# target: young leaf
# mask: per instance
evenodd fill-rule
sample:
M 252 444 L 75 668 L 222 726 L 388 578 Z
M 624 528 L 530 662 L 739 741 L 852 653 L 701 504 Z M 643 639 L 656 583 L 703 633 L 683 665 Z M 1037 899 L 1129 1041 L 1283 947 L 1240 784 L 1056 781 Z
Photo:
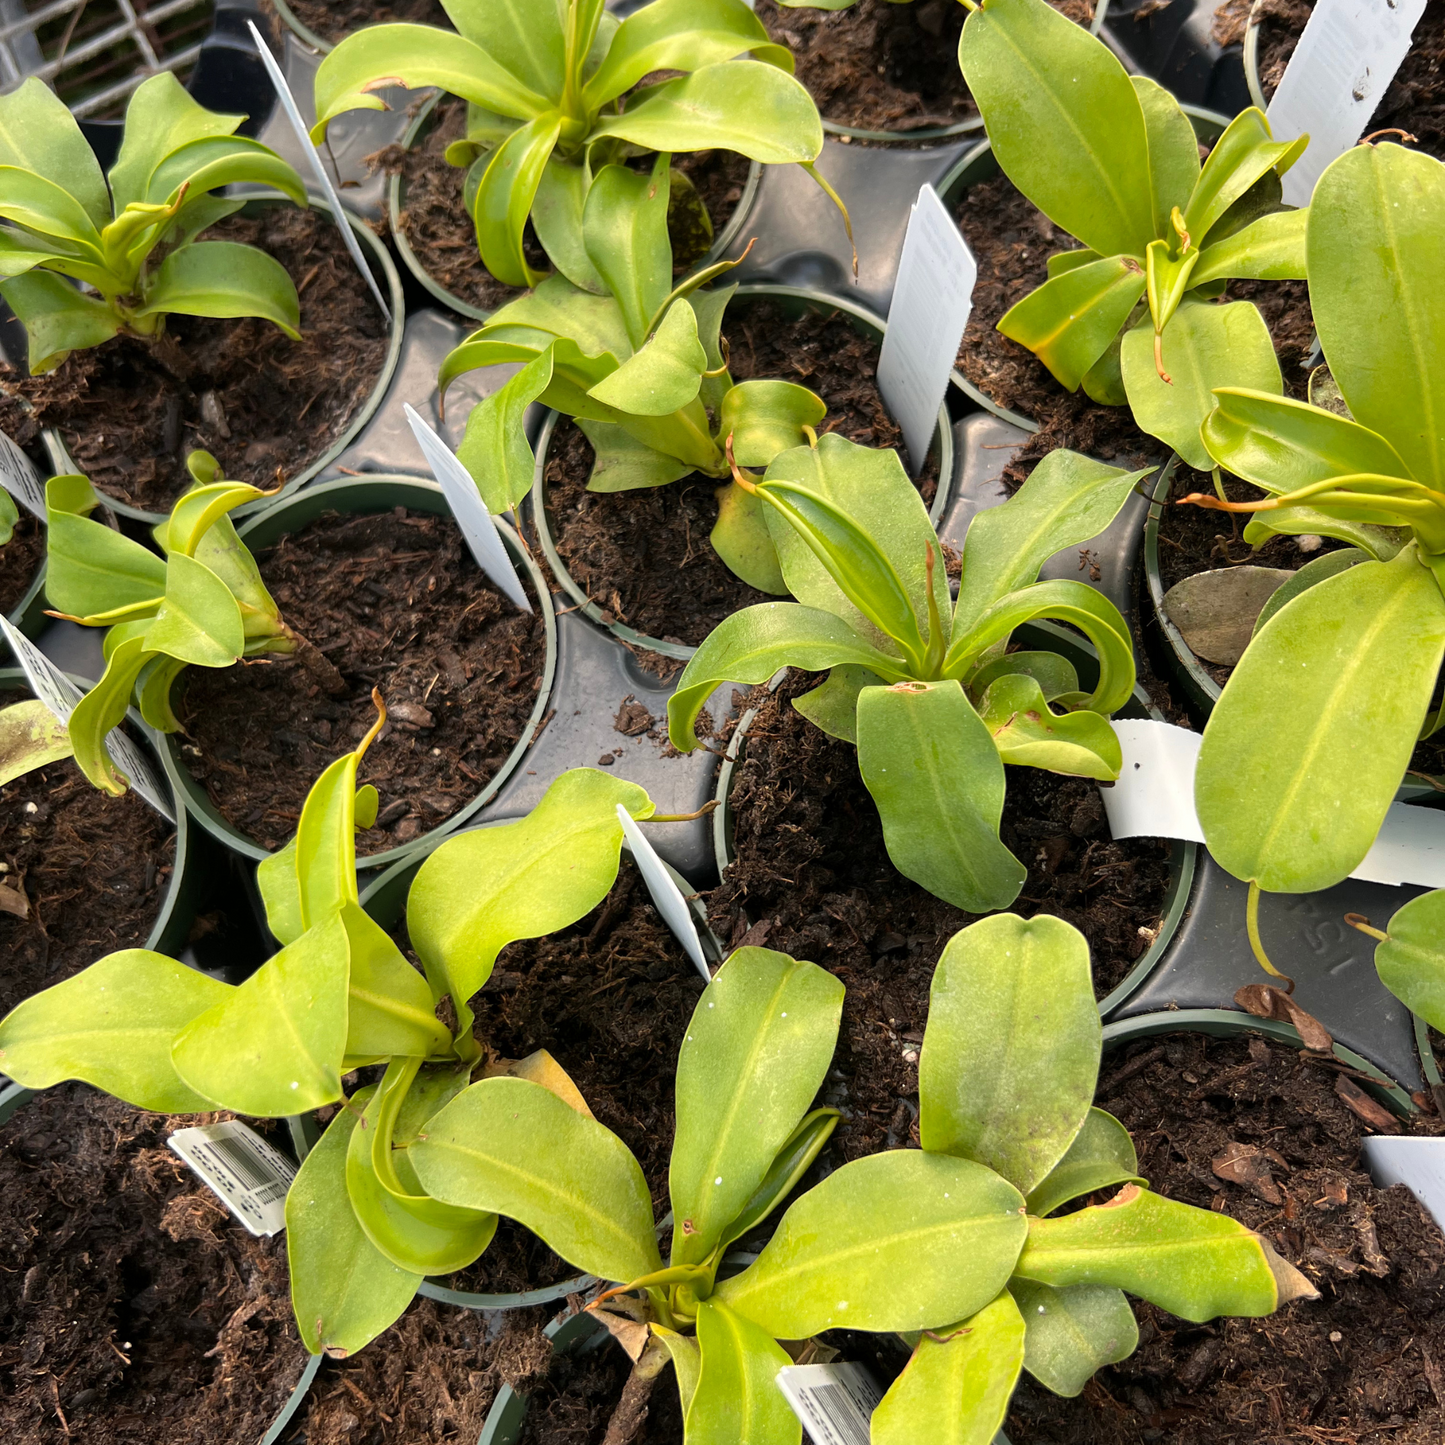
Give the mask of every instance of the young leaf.
M 74 976 L 25 999 L 0 1022 L 0 1069 L 17 1083 L 38 1091 L 66 1079 L 79 1079 L 143 1109 L 170 1114 L 206 1111 L 216 1105 L 181 1079 L 171 1061 L 172 1040 L 195 1019 L 230 997 L 235 990 L 177 961 L 141 948 L 112 953 Z
M 110 654 L 102 679 L 76 705 L 70 716 L 68 728 L 76 763 L 88 779 L 98 788 L 119 797 L 125 790 L 126 781 L 116 769 L 105 747 L 107 735 L 124 720 L 131 691 L 140 673 L 154 655 L 145 651 L 143 637 L 131 637 L 118 644 Z
M 1445 1023 L 1445 890 L 1436 890 L 1414 899 L 1396 911 L 1388 926 L 1388 937 L 1377 946 L 1375 953 L 1376 968 L 1384 985 L 1413 1012 L 1437 1030 Z
M 160 265 L 146 294 L 145 305 L 134 313 L 140 317 L 162 314 L 180 314 L 215 318 L 260 317 L 269 320 L 294 340 L 301 340 L 299 302 L 294 282 L 281 264 L 258 249 L 228 241 L 195 242 L 171 253 Z
M 1017 1277 L 1008 1286 L 1026 1326 L 1023 1367 L 1051 1392 L 1066 1397 L 1076 1397 L 1099 1368 L 1129 1358 L 1138 1344 L 1138 1330 L 1132 1309 L 1121 1290 L 1108 1286 L 1080 1285 L 1059 1289 Z
M 686 1445 L 798 1445 L 802 1437 L 800 1421 L 775 1383 L 778 1370 L 793 1362 L 767 1331 L 717 1301 L 703 1301 L 698 1307 L 697 1342 L 700 1353 L 700 1372 L 686 1414 Z
M 674 1229 L 672 1265 L 706 1261 L 727 1227 L 749 1201 L 820 1087 L 835 1048 L 844 985 L 816 965 L 762 948 L 747 947 L 732 954 L 699 1000 L 677 1059 L 676 1128 L 669 1177 Z
M 919 1071 L 921 1143 L 925 1149 L 972 1159 L 999 1172 L 1025 1194 L 1037 1187 L 1065 1155 L 1088 1115 L 1098 1076 L 1101 1025 L 1094 999 L 1087 942 L 1074 926 L 1046 914 L 1026 921 L 1011 914 L 981 920 L 953 935 L 935 970 Z
M 812 392 L 796 384 L 784 381 L 755 379 L 744 381 L 729 388 L 722 398 L 718 431 L 721 437 L 732 436 L 734 457 L 741 467 L 768 467 L 785 450 L 803 445 L 806 440 L 802 427 L 819 427 L 826 415 L 827 405 Z
M 1086 710 L 1055 715 L 1049 708 L 1039 685 L 1033 678 L 1013 673 L 996 679 L 981 698 L 978 710 L 1005 764 L 1033 766 L 1057 773 L 1111 781 L 1117 778 L 1123 761 L 1119 742 L 1108 722 L 1098 714 Z
M 831 1108 L 820 1108 L 807 1114 L 773 1160 L 756 1191 L 723 1232 L 719 1249 L 743 1237 L 763 1221 L 787 1198 L 819 1154 L 839 1122 L 840 1112 Z
M 896 1332 L 937 1327 L 974 1313 L 997 1295 L 1011 1272 L 1026 1233 L 1021 1195 L 999 1175 L 969 1161 L 912 1150 L 894 1150 L 856 1160 L 837 1170 L 791 1206 L 755 1264 L 719 1285 L 713 1297 L 783 1339 L 801 1339 L 833 1327 Z
M 561 133 L 563 118 L 556 109 L 549 109 L 516 129 L 497 147 L 485 169 L 472 202 L 472 214 L 482 260 L 491 274 L 508 286 L 536 287 L 546 274 L 533 269 L 526 258 L 523 242 L 526 223 L 545 168 Z
M 650 1195 L 636 1159 L 614 1133 L 570 1107 L 545 1087 L 522 1079 L 497 1077 L 470 1086 L 431 1119 L 408 1156 L 425 1191 L 434 1198 L 460 1207 L 497 1212 L 518 1220 L 574 1266 L 600 1278 L 625 1283 L 662 1267 L 654 1236 Z
M 661 154 L 648 176 L 619 165 L 604 166 L 595 176 L 585 204 L 583 233 L 588 255 L 622 315 L 633 352 L 643 348 L 651 322 L 672 288 L 672 258 L 666 227 L 669 194 L 667 154 Z
M 1193 126 L 1174 96 L 1153 80 L 1141 75 L 1132 75 L 1131 80 L 1146 124 L 1155 238 L 1169 236 L 1171 213 L 1175 207 L 1185 208 L 1200 176 L 1199 146 Z
M 354 903 L 347 903 L 341 910 L 341 919 L 347 933 L 350 961 L 348 983 L 348 1019 L 345 1054 L 349 1058 L 388 1058 L 394 1056 L 434 1057 L 450 1052 L 451 1035 L 435 1014 L 435 1001 L 424 977 L 410 965 L 390 937 Z
M 1276 169 L 1281 176 L 1308 145 L 1308 136 L 1285 142 L 1274 142 L 1266 116 L 1253 106 L 1236 116 L 1212 148 L 1184 213 L 1185 226 L 1194 244 L 1204 246 L 1213 227 L 1268 171 Z
M 1137 1156 L 1132 1140 L 1123 1125 L 1106 1111 L 1091 1106 L 1081 1128 L 1065 1154 L 1027 1197 L 1028 1213 L 1041 1217 L 1047 1216 L 1066 1202 L 1117 1184 L 1132 1183 L 1143 1186 L 1148 1182 L 1139 1176 Z
M 83 618 L 127 606 L 152 612 L 162 601 L 166 586 L 166 564 L 145 546 L 89 518 L 88 514 L 100 501 L 89 481 L 79 474 L 53 477 L 46 483 L 47 511 L 47 548 L 46 597 L 55 610 Z

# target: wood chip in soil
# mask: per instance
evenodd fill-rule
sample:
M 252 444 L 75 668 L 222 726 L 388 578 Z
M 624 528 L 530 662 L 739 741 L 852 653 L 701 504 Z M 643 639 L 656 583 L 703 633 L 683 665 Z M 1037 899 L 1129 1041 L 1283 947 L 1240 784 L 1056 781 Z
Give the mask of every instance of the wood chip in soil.
M 254 217 L 238 214 L 208 229 L 202 239 L 240 242 L 266 251 L 285 267 L 300 292 L 302 342 L 292 341 L 272 323 L 255 318 L 226 320 L 173 316 L 161 345 L 123 336 L 74 354 L 53 372 L 34 378 L 0 373 L 0 428 L 21 446 L 32 446 L 43 427 L 58 428 L 77 465 L 103 494 L 161 513 L 193 484 L 184 460 L 199 447 L 215 454 L 228 477 L 271 489 L 294 477 L 321 457 L 366 404 L 385 363 L 388 329 L 328 214 L 285 204 L 268 206 Z M 170 368 L 190 371 L 184 382 Z
M 717 518 L 716 492 L 722 481 L 696 472 L 665 487 L 601 494 L 585 489 L 593 461 L 593 449 L 573 422 L 561 421 L 555 432 L 546 470 L 549 520 L 560 556 L 575 581 L 608 616 L 645 635 L 676 644 L 698 645 L 725 617 L 745 607 L 776 599 L 745 584 L 719 559 L 708 539 Z M 833 431 L 865 447 L 894 447 L 908 465 L 900 430 L 889 414 L 875 381 L 880 343 L 858 334 L 840 313 L 808 313 L 790 319 L 775 300 L 745 297 L 730 304 L 723 323 L 734 381 L 773 377 L 813 389 L 830 408 L 818 432 Z M 931 505 L 938 483 L 937 460 L 930 456 L 918 481 L 920 495 Z
M 1102 1369 L 1075 1400 L 1053 1396 L 1024 1374 L 1004 1428 L 1013 1445 L 1137 1445 L 1161 1440 L 1173 1445 L 1377 1445 L 1438 1445 L 1445 1431 L 1445 1239 L 1406 1188 L 1375 1189 L 1361 1157 L 1362 1124 L 1336 1093 L 1337 1071 L 1274 1042 L 1179 1034 L 1139 1041 L 1104 1058 L 1097 1102 L 1129 1127 L 1151 1188 L 1170 1198 L 1222 1212 L 1261 1233 L 1317 1287 L 1322 1299 L 1295 1301 L 1270 1317 L 1191 1323 L 1135 1300 L 1141 1347 L 1127 1361 Z M 1437 1116 L 1399 1122 L 1396 1132 L 1437 1135 L 1443 1131 Z M 1262 1167 L 1232 1171 L 1226 1161 L 1243 1153 Z M 1216 1173 L 1215 1162 L 1251 1183 L 1232 1182 Z
M 336 665 L 347 685 L 344 695 L 329 697 L 296 659 L 278 655 L 225 669 L 188 668 L 178 685 L 182 759 L 229 823 L 271 850 L 292 837 L 309 788 L 330 761 L 356 745 L 376 719 L 370 691 L 379 686 L 389 710 L 389 722 L 364 759 L 361 776 L 382 794 L 377 827 L 358 834 L 358 854 L 371 855 L 410 841 L 442 823 L 474 798 L 502 765 L 528 725 L 545 663 L 545 630 L 541 613 L 523 614 L 490 586 L 450 518 L 400 509 L 367 515 L 326 515 L 257 556 L 263 578 L 285 619 Z
M 9 541 L 0 546 L 0 614 L 9 617 L 23 600 L 45 559 L 46 553 L 45 531 L 41 523 L 22 508 Z
M 452 28 L 440 0 L 288 0 L 289 7 L 296 19 L 314 34 L 334 44 L 353 31 L 370 25 L 403 22 Z M 274 15 L 274 9 L 267 0 L 262 0 L 263 7 Z
M 708 902 L 713 932 L 733 946 L 755 926 L 768 928 L 749 940 L 818 963 L 847 985 L 839 1056 L 826 1101 L 848 1111 L 835 1137 L 846 1160 L 916 1141 L 917 1064 L 935 965 L 948 939 L 975 919 L 900 876 L 886 854 L 876 807 L 859 776 L 855 748 L 820 732 L 792 708 L 791 699 L 813 688 L 819 678 L 793 671 L 774 695 L 757 689 L 751 700 L 759 705 L 731 786 L 736 858 Z M 1081 929 L 1089 941 L 1099 997 L 1123 979 L 1158 934 L 1169 875 L 1169 845 L 1158 839 L 1110 840 L 1097 784 L 1010 766 L 1001 837 L 1030 872 L 1012 911 L 1025 916 L 1050 912 Z
M 0 1436 L 10 1445 L 177 1445 L 233 1445 L 260 1440 L 300 1377 L 307 1355 L 292 1320 L 284 1237 L 253 1238 L 165 1144 L 174 1128 L 198 1122 L 142 1112 L 80 1084 L 67 1084 L 39 1094 L 0 1128 L 0 1196 L 5 1202 L 6 1228 L 0 1236 Z
M 467 168 L 449 165 L 444 156 L 448 146 L 466 135 L 466 103 L 458 99 L 443 96 L 436 109 L 435 122 L 411 149 L 394 144 L 368 158 L 370 164 L 402 177 L 399 227 L 423 271 L 454 297 L 480 310 L 492 311 L 527 293 L 493 278 L 481 262 L 474 225 L 462 196 Z M 716 234 L 725 227 L 741 199 L 749 171 L 748 159 L 733 152 L 717 150 L 675 154 L 672 166 L 689 176 L 708 210 Z M 673 237 L 674 270 L 687 270 L 701 258 L 711 244 L 688 245 L 679 233 Z M 553 267 L 529 222 L 524 233 L 524 252 L 529 265 L 545 273 Z
M 26 917 L 0 907 L 0 1017 L 29 995 L 63 981 L 112 951 L 143 946 L 159 915 L 175 861 L 175 829 L 131 791 L 116 799 L 95 789 L 72 761 L 65 759 L 0 787 L 0 860 L 6 866 L 0 884 L 7 894 L 22 893 L 27 907 Z M 0 693 L 0 708 L 25 699 L 28 693 Z

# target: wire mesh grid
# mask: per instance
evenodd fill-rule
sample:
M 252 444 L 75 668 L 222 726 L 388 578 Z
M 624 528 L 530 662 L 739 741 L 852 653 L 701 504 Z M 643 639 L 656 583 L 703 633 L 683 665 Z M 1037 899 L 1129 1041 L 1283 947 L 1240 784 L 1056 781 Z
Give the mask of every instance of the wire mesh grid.
M 131 92 L 146 79 L 163 70 L 176 71 L 182 78 L 194 63 L 212 22 L 213 0 L 40 0 L 0 0 L 0 93 L 14 88 L 29 76 L 37 76 L 51 85 L 77 116 L 96 120 L 120 115 Z

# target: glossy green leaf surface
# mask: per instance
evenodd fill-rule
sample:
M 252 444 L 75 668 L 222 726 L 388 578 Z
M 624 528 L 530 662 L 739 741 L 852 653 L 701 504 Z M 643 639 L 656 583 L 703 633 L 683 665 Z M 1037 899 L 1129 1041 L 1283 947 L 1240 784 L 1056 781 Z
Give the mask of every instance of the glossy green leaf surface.
M 548 347 L 497 390 L 484 398 L 470 411 L 463 440 L 456 455 L 470 473 L 488 510 L 496 515 L 511 510 L 531 490 L 535 469 L 535 456 L 522 423 L 527 409 L 553 383 L 553 348 Z
M 627 361 L 590 389 L 589 396 L 628 414 L 643 416 L 664 416 L 683 407 L 697 396 L 707 359 L 698 337 L 696 315 L 686 301 L 672 304 L 654 334 Z
M 840 1112 L 829 1106 L 808 1112 L 776 1155 L 755 1192 L 723 1232 L 721 1243 L 725 1245 L 743 1237 L 771 1214 L 791 1193 L 828 1141 L 840 1120 Z
M 1368 852 L 1403 775 L 1445 656 L 1445 598 L 1412 546 L 1390 563 L 1365 562 L 1302 593 L 1280 611 L 1250 644 L 1206 724 L 1195 781 L 1195 803 L 1210 851 L 1226 870 L 1269 891 L 1308 892 L 1330 886 L 1348 876 Z M 1289 692 L 1281 694 L 1280 677 L 1290 678 Z
M 138 315 L 179 314 L 216 318 L 259 317 L 272 322 L 293 339 L 300 340 L 299 301 L 293 281 L 280 263 L 262 251 L 230 241 L 196 242 L 170 254 L 161 264 Z
M 1110 1286 L 1080 1285 L 1059 1289 L 1017 1277 L 1009 1286 L 1026 1328 L 1022 1366 L 1051 1392 L 1066 1397 L 1076 1397 L 1099 1368 L 1131 1356 L 1138 1343 L 1138 1330 L 1133 1311 L 1121 1290 Z
M 47 481 L 47 551 L 46 598 L 54 609 L 82 618 L 126 605 L 159 605 L 166 588 L 166 565 L 152 550 L 87 516 L 99 500 L 88 480 L 81 476 L 61 476 Z
M 1117 1184 L 1132 1183 L 1143 1185 L 1147 1182 L 1138 1175 L 1137 1154 L 1128 1132 L 1118 1120 L 1102 1109 L 1090 1107 L 1081 1127 L 1064 1155 L 1027 1197 L 1028 1212 L 1042 1218 L 1069 1201 Z
M 864 687 L 880 685 L 881 679 L 867 668 L 850 664 L 842 664 L 831 669 L 823 684 L 793 701 L 793 708 L 827 734 L 857 745 L 857 700 Z
M 1020 1194 L 996 1173 L 969 1161 L 912 1150 L 894 1150 L 856 1160 L 838 1169 L 791 1206 L 756 1262 L 741 1274 L 719 1284 L 714 1297 L 781 1338 L 798 1340 L 832 1327 L 896 1332 L 939 1327 L 977 1312 L 1000 1292 L 1013 1266 L 1027 1231 Z
M 245 116 L 211 113 L 194 100 L 173 73 L 164 72 L 141 83 L 128 102 L 120 147 L 108 177 L 116 215 L 132 202 L 148 200 L 150 182 L 158 167 L 181 147 L 207 138 L 232 136 Z
M 1172 94 L 1156 82 L 1143 75 L 1132 75 L 1131 80 L 1145 120 L 1148 148 L 1154 237 L 1169 236 L 1172 209 L 1186 206 L 1200 175 L 1199 143 L 1192 124 Z
M 954 906 L 979 914 L 1008 906 L 1017 897 L 1027 872 L 998 838 L 1005 791 L 1004 769 L 990 732 L 955 681 L 906 682 L 890 687 L 867 687 L 859 694 L 857 715 L 859 769 L 878 810 L 890 859 L 900 872 Z
M 193 1021 L 230 996 L 233 989 L 177 961 L 143 949 L 130 949 L 110 954 L 73 977 L 25 999 L 0 1022 L 0 1069 L 17 1083 L 39 1090 L 66 1079 L 79 1079 L 141 1108 L 167 1113 L 200 1112 L 215 1105 L 179 1077 L 171 1059 L 172 1040 Z
M 594 448 L 594 465 L 588 481 L 588 491 L 614 492 L 661 486 L 680 479 L 693 470 L 688 464 L 656 450 L 635 438 L 617 424 L 578 418 L 577 424 Z
M 721 404 L 718 435 L 723 438 L 732 437 L 735 458 L 741 467 L 769 467 L 781 452 L 805 444 L 804 426 L 818 427 L 826 416 L 827 406 L 817 395 L 803 387 L 786 381 L 754 379 L 738 383 L 725 393 Z
M 146 649 L 164 653 L 186 663 L 214 668 L 226 667 L 239 659 L 245 643 L 241 613 L 234 597 L 222 581 L 205 566 L 182 553 L 174 553 L 166 564 L 166 596 L 146 635 Z
M 534 270 L 527 261 L 523 245 L 524 229 L 544 170 L 560 133 L 563 118 L 554 110 L 547 110 L 513 131 L 494 152 L 473 198 L 472 213 L 482 260 L 495 278 L 510 286 L 534 287 L 541 282 L 545 273 Z
M 125 791 L 125 780 L 115 767 L 105 747 L 105 737 L 125 719 L 132 687 L 151 655 L 145 652 L 143 637 L 132 637 L 118 645 L 111 654 L 101 680 L 76 705 L 70 716 L 68 727 L 76 764 L 95 786 L 117 796 Z
M 679 1052 L 676 1081 L 676 1129 L 669 1174 L 672 1211 L 680 1226 L 673 1233 L 672 1264 L 702 1263 L 718 1243 L 724 1231 L 753 1196 L 783 1145 L 789 1139 L 820 1087 L 834 1051 L 842 1006 L 844 985 L 817 965 L 763 948 L 746 947 L 732 954 L 699 1000 Z
M 408 1154 L 426 1193 L 445 1203 L 502 1214 L 522 1222 L 572 1265 L 598 1277 L 622 1283 L 657 1270 L 661 1265 L 654 1236 L 650 1196 L 639 1165 L 622 1141 L 596 1121 L 579 1113 L 541 1085 L 523 1079 L 497 1077 L 472 1085 L 434 1116 Z
M 1194 245 L 1204 246 L 1214 225 L 1271 169 L 1279 168 L 1281 175 L 1304 150 L 1308 138 L 1287 142 L 1274 142 L 1267 119 L 1261 111 L 1252 106 L 1235 117 L 1212 148 L 1185 212 L 1185 224 Z
M 1040 685 L 1031 677 L 1015 674 L 998 678 L 981 697 L 977 708 L 1005 764 L 1037 767 L 1057 773 L 1112 781 L 1118 777 L 1123 755 L 1116 735 L 1105 718 L 1091 711 L 1054 713 L 1046 702 Z
M 734 574 L 756 589 L 775 595 L 786 595 L 788 590 L 766 517 L 769 508 L 756 491 L 748 492 L 732 481 L 717 488 L 718 518 L 708 538 L 714 550 Z
M 596 175 L 587 196 L 584 214 L 584 237 L 588 255 L 620 311 L 632 350 L 639 350 L 646 341 L 652 320 L 672 289 L 672 255 L 667 233 L 669 185 L 665 157 L 660 157 L 649 176 L 618 165 L 605 166 Z
M 1271 594 L 1257 617 L 1254 628 L 1255 636 L 1284 605 L 1303 592 L 1352 566 L 1369 559 L 1368 554 L 1358 548 L 1347 547 L 1323 555 L 1306 564 Z
M 0 165 L 0 217 L 33 233 L 76 248 L 72 253 L 85 255 L 97 263 L 101 261 L 101 238 L 82 204 L 58 183 L 46 177 L 18 167 Z
M 390 936 L 355 903 L 346 903 L 340 915 L 347 934 L 349 952 L 348 1017 L 345 1053 L 347 1057 L 434 1056 L 449 1052 L 451 1037 L 447 1028 L 435 1016 L 435 1001 L 425 978 L 406 959 Z
M 1270 213 L 1204 250 L 1189 279 L 1194 288 L 1227 278 L 1268 279 L 1303 279 L 1306 273 L 1305 238 L 1310 212 L 1304 209 Z
M 767 1331 L 713 1299 L 699 1304 L 697 1320 L 697 1341 L 700 1354 L 700 1371 L 685 1419 L 687 1445 L 735 1445 L 745 1441 L 752 1445 L 798 1445 L 802 1438 L 802 1425 L 775 1382 L 777 1371 L 793 1362 Z
M 1384 985 L 1414 1013 L 1438 1030 L 1445 1021 L 1445 890 L 1436 890 L 1411 900 L 1394 914 L 1388 925 L 1388 940 L 1378 944 L 1375 953 L 1376 968 Z
M 96 346 L 116 335 L 120 328 L 119 318 L 111 308 L 97 298 L 82 294 L 60 277 L 40 270 L 0 282 L 0 293 L 25 327 L 28 346 L 28 363 L 31 375 L 40 375 L 57 368 L 73 350 Z
M 1002 1425 L 1025 1355 L 1025 1324 L 1010 1293 L 1006 1290 L 984 1308 L 960 1324 L 922 1335 L 903 1373 L 892 1384 L 871 1418 L 871 1445 L 914 1445 L 926 1439 L 933 1445 L 991 1445 Z
M 600 295 L 605 294 L 606 286 L 587 254 L 583 231 L 583 217 L 586 198 L 591 182 L 591 170 L 584 164 L 570 163 L 559 158 L 554 151 L 543 169 L 532 204 L 531 218 L 539 240 L 557 269 L 578 288 Z
M 957 932 L 944 949 L 931 984 L 929 1013 L 919 1065 L 920 1139 L 924 1149 L 974 1160 L 998 1172 L 1025 1194 L 1037 1187 L 1065 1155 L 1088 1115 L 1097 1080 L 1102 1028 L 1094 999 L 1088 945 L 1078 930 L 1061 919 L 1044 914 L 1027 921 L 1009 913 L 982 920 Z
M 0 98 L 0 164 L 25 168 L 45 177 L 62 178 L 97 230 L 111 219 L 110 196 L 94 152 L 66 105 L 45 82 L 33 76 L 24 79 L 19 87 Z
M 659 1340 L 667 1350 L 674 1368 L 682 1411 L 685 1417 L 695 1392 L 700 1372 L 700 1351 L 695 1336 L 682 1335 L 655 1322 L 650 1323 L 653 1338 Z

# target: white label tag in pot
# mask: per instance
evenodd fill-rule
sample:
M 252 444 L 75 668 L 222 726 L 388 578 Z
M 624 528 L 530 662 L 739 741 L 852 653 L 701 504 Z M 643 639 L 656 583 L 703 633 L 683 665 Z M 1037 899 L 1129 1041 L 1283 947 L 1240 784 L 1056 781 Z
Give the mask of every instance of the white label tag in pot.
M 634 859 L 660 915 L 682 945 L 704 980 L 710 982 L 712 976 L 702 949 L 695 922 L 686 900 L 658 855 L 624 805 L 618 803 L 616 812 Z
M 1369 1136 L 1361 1142 L 1366 1164 L 1377 1187 L 1386 1188 L 1396 1184 L 1404 1184 L 1431 1214 L 1440 1228 L 1445 1231 L 1445 1139 L 1395 1136 Z
M 409 403 L 404 403 L 404 411 L 414 435 L 431 471 L 441 486 L 452 512 L 475 559 L 484 572 L 516 606 L 530 614 L 534 610 L 494 521 L 471 475 L 432 428 Z
M 84 695 L 46 656 L 4 617 L 0 615 L 0 629 L 25 674 L 32 691 L 61 722 L 68 724 L 71 713 Z M 143 752 L 117 727 L 106 737 L 106 749 L 116 766 L 123 772 L 138 795 L 171 824 L 177 823 L 168 791 L 161 783 Z
M 285 1228 L 284 1200 L 297 1171 L 292 1162 L 242 1121 L 232 1120 L 205 1126 L 184 1128 L 169 1137 L 169 1144 L 254 1236 L 273 1236 Z
M 253 21 L 247 20 L 248 28 L 285 113 L 327 201 L 328 206 L 354 263 L 370 289 L 385 319 L 390 323 L 392 319 L 390 308 L 368 264 L 350 224 L 332 180 L 316 148 L 311 141 L 307 127 L 284 75 Z
M 18 501 L 24 504 L 30 512 L 42 521 L 46 520 L 46 507 L 43 478 L 28 456 L 6 435 L 0 431 L 0 484 Z
M 1297 207 L 1308 205 L 1315 184 L 1326 167 L 1358 141 L 1409 49 L 1413 30 L 1424 12 L 1426 0 L 1318 0 L 1266 112 L 1276 140 L 1291 140 L 1307 133 L 1311 139 L 1306 151 L 1283 178 L 1284 202 Z
M 869 1372 L 855 1362 L 782 1367 L 777 1373 L 776 1384 L 816 1445 L 869 1445 L 871 1416 L 881 1400 L 882 1394 Z
M 971 299 L 977 273 L 976 264 L 964 238 L 931 184 L 924 184 L 913 207 L 902 250 L 877 372 L 877 383 L 889 410 L 902 429 L 915 477 L 920 472 L 927 455 L 972 306 Z
M 1139 836 L 1174 838 L 1202 843 L 1206 842 L 1194 805 L 1194 780 L 1202 735 L 1166 723 L 1148 720 L 1114 720 L 1111 724 L 1122 746 L 1123 765 L 1118 782 L 1100 789 L 1114 839 Z M 1445 887 L 1445 810 L 1392 802 L 1370 851 L 1350 876 L 1359 880 L 1397 886 Z

